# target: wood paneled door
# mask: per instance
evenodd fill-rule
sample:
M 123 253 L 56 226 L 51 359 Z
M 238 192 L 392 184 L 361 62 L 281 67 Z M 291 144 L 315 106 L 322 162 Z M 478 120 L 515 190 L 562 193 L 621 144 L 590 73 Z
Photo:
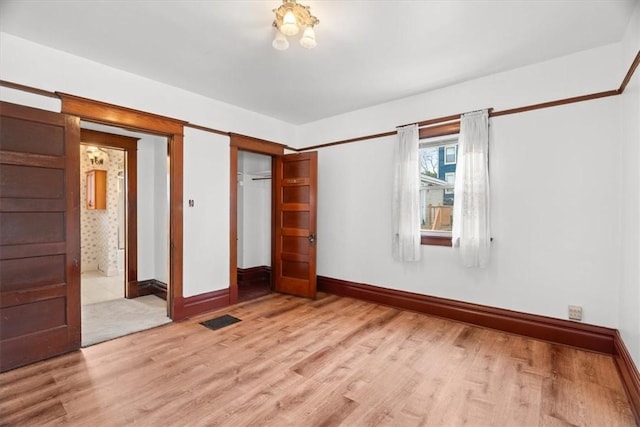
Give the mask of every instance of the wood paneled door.
M 3 371 L 77 349 L 81 344 L 80 309 L 79 172 L 79 118 L 7 103 L 0 103 L 0 356 L 0 370 Z
M 275 291 L 315 299 L 316 293 L 316 240 L 317 166 L 317 151 L 276 157 L 275 173 L 276 180 L 275 213 L 275 240 L 274 273 Z

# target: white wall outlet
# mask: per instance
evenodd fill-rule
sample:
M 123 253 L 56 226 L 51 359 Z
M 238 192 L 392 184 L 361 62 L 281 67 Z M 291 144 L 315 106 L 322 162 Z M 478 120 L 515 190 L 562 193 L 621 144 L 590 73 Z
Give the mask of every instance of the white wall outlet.
M 581 321 L 582 319 L 583 311 L 581 306 L 572 305 L 568 305 L 568 316 L 570 320 L 572 320 Z

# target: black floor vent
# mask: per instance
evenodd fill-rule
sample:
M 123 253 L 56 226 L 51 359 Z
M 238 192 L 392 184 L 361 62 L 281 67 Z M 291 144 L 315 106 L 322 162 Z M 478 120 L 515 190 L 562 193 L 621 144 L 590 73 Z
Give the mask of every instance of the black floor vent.
M 217 330 L 224 327 L 241 321 L 242 320 L 230 315 L 225 315 L 218 317 L 199 323 L 208 328 L 213 330 Z

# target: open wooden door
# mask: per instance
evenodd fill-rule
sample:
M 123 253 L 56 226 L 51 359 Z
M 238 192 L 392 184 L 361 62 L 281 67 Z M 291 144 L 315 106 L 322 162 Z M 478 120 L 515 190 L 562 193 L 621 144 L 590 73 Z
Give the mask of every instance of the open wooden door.
M 276 157 L 275 178 L 275 219 L 274 281 L 275 291 L 314 299 L 316 295 L 316 214 L 317 192 L 317 152 L 310 152 Z
M 0 104 L 0 372 L 77 349 L 81 342 L 80 297 L 79 182 L 79 118 L 7 103 Z

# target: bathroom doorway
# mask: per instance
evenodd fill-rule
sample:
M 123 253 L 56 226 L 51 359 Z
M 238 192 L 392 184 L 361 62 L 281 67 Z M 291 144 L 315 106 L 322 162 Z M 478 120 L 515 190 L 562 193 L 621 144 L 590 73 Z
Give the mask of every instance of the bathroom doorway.
M 170 322 L 166 300 L 169 283 L 169 200 L 167 138 L 123 130 L 118 128 L 82 122 L 80 155 L 81 277 L 82 347 Z

